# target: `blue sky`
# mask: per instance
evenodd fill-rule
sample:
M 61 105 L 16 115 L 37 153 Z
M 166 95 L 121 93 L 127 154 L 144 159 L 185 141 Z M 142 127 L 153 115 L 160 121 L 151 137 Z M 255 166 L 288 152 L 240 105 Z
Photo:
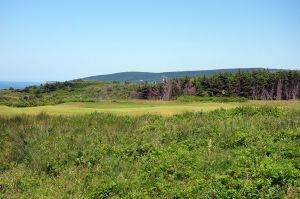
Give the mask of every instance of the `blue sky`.
M 96 1 L 88 0 L 58 0 L 32 1 L 0 0 L 0 80 L 29 81 L 66 80 L 93 75 L 127 71 L 147 71 L 152 72 L 213 69 L 218 68 L 259 67 L 300 69 L 300 0 L 294 0 L 100 0 Z

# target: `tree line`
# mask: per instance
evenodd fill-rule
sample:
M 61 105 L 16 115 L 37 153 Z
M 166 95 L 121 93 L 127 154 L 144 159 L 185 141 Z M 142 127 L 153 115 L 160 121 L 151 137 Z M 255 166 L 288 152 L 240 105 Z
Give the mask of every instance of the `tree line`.
M 298 99 L 300 96 L 300 71 L 293 71 L 291 70 L 287 71 L 271 72 L 267 70 L 260 70 L 262 71 L 248 72 L 226 73 L 216 74 L 211 76 L 193 77 L 189 77 L 179 78 L 162 82 L 163 83 L 144 83 L 139 85 L 133 95 L 133 98 L 148 99 L 157 99 L 170 100 L 183 95 L 195 96 L 240 97 L 245 97 L 250 99 L 267 100 L 281 100 Z

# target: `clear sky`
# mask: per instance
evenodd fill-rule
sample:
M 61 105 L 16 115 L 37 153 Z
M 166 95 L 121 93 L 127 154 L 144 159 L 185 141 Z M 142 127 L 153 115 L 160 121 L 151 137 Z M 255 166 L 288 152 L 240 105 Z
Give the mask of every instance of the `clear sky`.
M 199 70 L 221 68 L 254 67 L 283 68 L 300 69 L 300 0 L 94 0 L 25 0 L 0 0 L 0 80 L 27 81 L 66 80 L 94 75 L 126 71 L 145 71 L 154 72 L 186 70 Z

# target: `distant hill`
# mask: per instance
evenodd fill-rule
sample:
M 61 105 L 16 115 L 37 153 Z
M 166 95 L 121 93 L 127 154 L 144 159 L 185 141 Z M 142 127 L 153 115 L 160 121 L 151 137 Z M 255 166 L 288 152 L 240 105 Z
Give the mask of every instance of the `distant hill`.
M 111 74 L 103 75 L 99 75 L 82 78 L 84 80 L 95 80 L 107 82 L 107 81 L 132 82 L 138 82 L 143 81 L 154 82 L 154 81 L 158 82 L 164 79 L 173 79 L 175 78 L 189 76 L 189 77 L 198 76 L 208 76 L 219 73 L 229 72 L 234 73 L 239 71 L 251 72 L 253 71 L 264 70 L 264 68 L 235 68 L 233 69 L 222 69 L 210 70 L 188 71 L 166 72 L 159 73 L 143 72 L 123 72 Z M 278 69 L 268 69 L 271 71 L 278 71 Z

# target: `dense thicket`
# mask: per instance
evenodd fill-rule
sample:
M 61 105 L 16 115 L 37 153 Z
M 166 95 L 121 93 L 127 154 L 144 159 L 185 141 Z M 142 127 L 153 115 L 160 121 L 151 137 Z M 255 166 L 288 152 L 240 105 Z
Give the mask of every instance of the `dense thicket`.
M 267 70 L 262 71 L 248 72 L 228 73 L 217 74 L 212 76 L 192 78 L 187 77 L 183 78 L 166 81 L 160 84 L 143 84 L 137 91 L 141 98 L 155 98 L 169 100 L 182 95 L 203 96 L 213 96 L 236 97 L 244 97 L 252 99 L 281 100 L 296 99 L 300 97 L 300 71 L 290 71 L 270 72 Z
M 148 115 L 133 117 L 108 114 L 94 114 L 82 116 L 58 117 L 53 117 L 43 114 L 36 116 L 28 116 L 24 115 L 11 118 L 0 117 L 0 198 L 296 198 L 300 196 L 300 145 L 299 112 L 284 110 L 277 108 L 266 108 L 243 107 L 230 110 L 220 110 L 207 113 L 189 113 L 167 117 Z

